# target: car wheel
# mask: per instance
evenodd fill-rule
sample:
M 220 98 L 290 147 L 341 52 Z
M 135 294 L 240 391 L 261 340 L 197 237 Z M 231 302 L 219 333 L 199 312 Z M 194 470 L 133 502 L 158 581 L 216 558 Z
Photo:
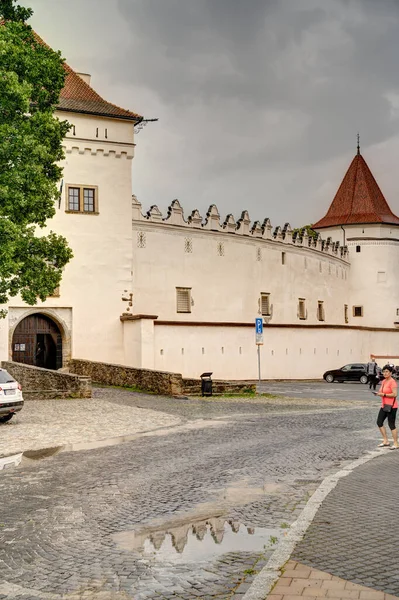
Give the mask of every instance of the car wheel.
M 14 413 L 10 413 L 10 414 L 3 416 L 0 417 L 0 423 L 4 423 L 9 421 L 14 415 Z
M 327 374 L 325 377 L 326 382 L 331 383 L 334 381 L 334 378 L 332 374 Z
M 362 375 L 360 378 L 360 383 L 365 384 L 368 382 L 368 377 L 366 375 Z

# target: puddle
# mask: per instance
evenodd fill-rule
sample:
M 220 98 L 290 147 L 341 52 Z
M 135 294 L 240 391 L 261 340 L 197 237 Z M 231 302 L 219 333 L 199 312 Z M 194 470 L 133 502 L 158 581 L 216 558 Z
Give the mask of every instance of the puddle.
M 252 528 L 235 521 L 228 521 L 221 517 L 213 517 L 208 519 L 168 528 L 150 531 L 130 531 L 113 534 L 113 539 L 121 549 L 140 553 L 143 558 L 151 558 L 161 562 L 185 563 L 189 562 L 208 561 L 230 552 L 260 552 L 266 549 L 275 548 L 282 534 L 281 530 L 269 528 Z

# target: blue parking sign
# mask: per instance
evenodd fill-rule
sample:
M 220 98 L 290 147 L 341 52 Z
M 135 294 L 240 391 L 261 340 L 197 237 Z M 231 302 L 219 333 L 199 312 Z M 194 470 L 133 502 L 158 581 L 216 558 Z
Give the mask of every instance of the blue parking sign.
M 261 318 L 257 318 L 255 319 L 256 333 L 258 335 L 262 335 L 263 333 L 263 319 Z

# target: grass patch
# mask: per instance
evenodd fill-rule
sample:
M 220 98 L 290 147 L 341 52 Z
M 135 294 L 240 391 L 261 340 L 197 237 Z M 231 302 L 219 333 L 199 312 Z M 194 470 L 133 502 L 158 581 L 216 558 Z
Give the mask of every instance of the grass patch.
M 151 395 L 157 395 L 156 392 L 152 392 L 144 389 L 142 389 L 136 386 L 122 386 L 103 384 L 97 382 L 93 382 L 93 387 L 119 389 L 131 392 L 144 394 Z

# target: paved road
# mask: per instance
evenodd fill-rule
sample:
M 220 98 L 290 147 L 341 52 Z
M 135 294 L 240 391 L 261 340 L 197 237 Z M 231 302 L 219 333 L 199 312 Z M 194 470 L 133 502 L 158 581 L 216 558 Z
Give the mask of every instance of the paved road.
M 370 391 L 368 385 L 364 385 L 357 382 L 353 382 L 335 383 L 329 384 L 323 381 L 319 382 L 262 382 L 259 388 L 260 392 L 296 397 L 311 398 L 327 398 L 343 400 L 351 399 L 358 400 L 373 401 L 374 397 Z
M 274 550 L 276 540 L 297 517 L 311 494 L 326 475 L 375 446 L 378 436 L 374 424 L 378 402 L 365 400 L 357 385 L 346 398 L 320 401 L 277 399 L 253 400 L 178 400 L 132 394 L 120 390 L 98 389 L 96 395 L 112 401 L 117 411 L 119 404 L 129 404 L 180 416 L 185 424 L 116 446 L 76 452 L 66 452 L 0 474 L 0 496 L 2 503 L 0 522 L 0 598 L 42 600 L 178 598 L 189 600 L 196 598 L 240 599 L 257 571 Z M 233 531 L 242 536 L 238 549 Z M 349 395 L 355 397 L 356 403 L 347 402 Z M 229 541 L 224 553 L 222 539 Z M 154 547 L 162 547 L 159 554 L 154 553 Z M 314 387 L 311 398 L 320 393 Z M 287 396 L 293 395 L 287 384 Z M 356 386 L 344 386 L 350 391 Z

